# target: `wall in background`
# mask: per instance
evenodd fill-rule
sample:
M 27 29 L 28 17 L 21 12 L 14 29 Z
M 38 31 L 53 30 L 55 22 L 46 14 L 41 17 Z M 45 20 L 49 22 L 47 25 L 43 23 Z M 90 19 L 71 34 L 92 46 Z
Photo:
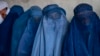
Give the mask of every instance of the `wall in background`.
M 50 4 L 57 4 L 65 9 L 67 13 L 67 17 L 69 21 L 72 19 L 73 15 L 73 11 L 74 7 L 81 3 L 88 3 L 92 5 L 94 9 L 94 12 L 95 10 L 100 17 L 100 0 L 4 0 L 7 1 L 10 7 L 14 5 L 19 5 L 23 6 L 26 11 L 28 9 L 32 6 L 37 5 L 41 7 L 42 8 L 47 5 Z

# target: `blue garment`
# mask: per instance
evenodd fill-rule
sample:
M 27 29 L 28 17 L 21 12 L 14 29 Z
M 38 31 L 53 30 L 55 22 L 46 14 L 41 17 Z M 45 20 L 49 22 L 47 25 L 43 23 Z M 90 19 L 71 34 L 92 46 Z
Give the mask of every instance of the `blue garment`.
M 17 29 L 15 29 L 13 30 L 14 25 L 15 27 L 16 20 L 19 20 L 17 19 L 21 17 L 20 16 L 24 13 L 24 11 L 23 7 L 22 7 L 18 5 L 15 5 L 11 7 L 11 13 L 15 13 L 19 16 L 17 18 L 13 24 L 12 30 L 12 34 L 13 36 L 13 31 Z M 10 49 L 11 47 L 10 52 L 11 53 L 13 53 L 11 51 L 12 49 L 12 45 L 13 41 L 14 41 L 12 35 L 11 38 L 12 36 L 11 40 L 11 44 Z M 10 55 L 11 55 L 12 54 L 10 54 Z
M 25 29 L 27 25 L 28 20 L 31 18 L 31 12 L 33 8 L 32 6 L 30 9 L 29 9 L 20 16 L 15 22 L 13 26 L 12 38 L 11 49 L 11 56 L 15 56 L 16 55 L 19 43 L 20 40 Z
M 17 13 L 13 13 L 12 9 L 14 8 L 12 8 L 9 13 L 6 17 L 2 24 L 0 24 L 0 56 L 10 56 L 9 52 L 10 54 L 10 49 L 11 39 L 12 29 L 14 22 L 18 17 L 18 14 Z
M 28 21 L 27 25 L 23 34 L 19 43 L 17 56 L 31 56 L 31 53 L 34 40 L 36 34 L 40 21 L 42 18 L 42 12 L 41 8 L 40 8 L 37 6 L 33 6 L 33 10 L 32 10 L 30 19 Z
M 22 6 L 18 5 L 15 5 L 11 7 L 11 12 L 13 13 L 17 13 L 19 17 L 20 16 L 24 13 L 24 10 Z
M 53 7 L 53 5 L 49 5 L 46 7 L 44 8 L 46 9 L 50 8 L 52 10 L 48 10 L 48 13 L 45 15 L 44 16 L 42 21 L 41 21 L 37 32 L 35 38 L 33 45 L 32 53 L 31 56 L 61 56 L 62 44 L 64 38 L 63 37 L 65 33 L 67 25 L 67 21 L 64 13 L 60 8 L 62 8 L 58 6 L 56 7 L 57 6 Z M 53 8 L 55 10 L 56 8 L 57 11 L 53 11 Z
M 47 15 L 49 11 L 54 12 L 56 11 L 59 12 L 59 10 L 63 10 L 62 11 L 66 16 L 66 11 L 62 8 L 61 8 L 56 4 L 51 4 L 53 5 L 49 5 L 44 8 L 43 9 L 43 15 Z
M 98 26 L 99 20 L 97 19 L 99 19 L 96 13 L 92 11 L 94 10 L 92 9 L 88 9 L 93 7 L 89 6 L 91 5 L 85 4 L 81 4 L 79 5 L 74 9 L 74 13 L 75 15 L 72 20 L 70 24 L 70 25 L 67 36 L 66 37 L 64 44 L 63 51 L 63 56 L 100 56 L 99 51 L 100 53 L 100 37 L 98 31 L 99 30 L 97 24 Z M 77 14 L 76 12 L 77 10 Z M 85 9 L 82 9 L 83 8 Z

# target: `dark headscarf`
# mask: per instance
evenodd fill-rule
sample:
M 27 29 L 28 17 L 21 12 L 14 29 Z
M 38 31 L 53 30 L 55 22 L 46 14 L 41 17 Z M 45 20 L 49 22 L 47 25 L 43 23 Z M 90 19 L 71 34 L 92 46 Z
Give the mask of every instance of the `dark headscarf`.
M 63 37 L 65 33 L 67 25 L 67 21 L 65 15 L 65 10 L 63 9 L 62 11 L 61 7 L 57 6 L 59 5 L 52 4 L 47 6 L 46 6 L 43 11 L 44 16 L 42 21 L 41 21 L 37 32 L 35 38 L 33 45 L 32 53 L 31 56 L 61 56 L 61 49 L 62 47 Z
M 37 6 L 33 6 L 32 8 L 33 8 L 31 12 L 31 17 L 28 21 L 27 25 L 24 32 L 22 36 L 18 47 L 18 51 L 17 56 L 31 56 L 31 53 L 34 40 L 36 34 L 40 21 L 42 18 L 42 12 L 41 8 Z
M 70 24 L 70 25 L 67 36 L 66 37 L 66 38 L 63 50 L 63 56 L 100 56 L 99 51 L 100 53 L 100 43 L 99 45 L 100 41 L 98 33 L 98 26 L 97 26 L 99 22 L 99 18 L 95 12 L 93 10 L 92 6 L 88 4 L 82 3 L 84 4 L 79 4 L 74 10 L 74 16 Z

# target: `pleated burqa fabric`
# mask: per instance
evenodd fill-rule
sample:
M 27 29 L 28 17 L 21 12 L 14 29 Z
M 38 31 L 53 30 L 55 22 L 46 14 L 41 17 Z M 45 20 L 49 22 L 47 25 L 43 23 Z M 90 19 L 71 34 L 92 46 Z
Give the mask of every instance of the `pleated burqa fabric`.
M 12 34 L 12 38 L 11 47 L 11 56 L 15 56 L 17 52 L 18 48 L 19 42 L 23 34 L 23 32 L 24 32 L 27 25 L 28 20 L 32 17 L 30 15 L 33 8 L 32 7 L 29 9 L 20 16 L 15 22 L 13 26 L 12 32 L 13 30 Z
M 99 18 L 95 12 L 93 10 L 92 6 L 88 4 L 82 3 L 83 4 L 79 4 L 74 10 L 74 16 L 70 24 L 70 26 L 68 32 L 68 36 L 67 34 L 66 39 L 64 43 L 63 52 L 63 56 L 100 56 L 100 52 L 99 54 L 100 50 L 100 40 L 99 31 L 98 26 L 99 28 L 98 23 L 100 22 Z
M 36 35 L 33 45 L 32 53 L 31 56 L 61 56 L 61 52 L 62 44 L 64 37 L 64 36 L 66 29 L 67 25 L 67 21 L 66 16 L 65 18 L 66 12 L 62 8 L 55 4 L 51 4 L 51 5 L 46 6 L 43 11 L 44 16 L 42 21 L 41 21 L 37 32 Z
M 37 6 L 33 6 L 32 12 L 31 13 L 31 17 L 28 21 L 27 25 L 24 32 L 22 36 L 18 47 L 18 51 L 17 56 L 31 56 L 32 49 L 35 36 L 39 25 L 40 21 L 42 18 L 42 12 L 41 8 Z

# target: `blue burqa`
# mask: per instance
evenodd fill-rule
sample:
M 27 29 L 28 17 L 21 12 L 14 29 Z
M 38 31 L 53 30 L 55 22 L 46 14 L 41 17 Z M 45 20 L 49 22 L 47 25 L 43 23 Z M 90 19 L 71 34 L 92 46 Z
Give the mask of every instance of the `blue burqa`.
M 44 16 L 42 21 L 41 21 L 37 32 L 35 38 L 33 45 L 32 53 L 31 56 L 60 56 L 61 54 L 62 43 L 64 38 L 64 35 L 66 30 L 67 24 L 67 20 L 65 16 L 66 15 L 64 9 L 63 9 L 57 5 L 53 4 L 51 5 L 49 5 L 44 8 L 43 12 Z
M 15 12 L 17 8 L 16 9 L 12 8 L 11 8 L 9 13 L 6 17 L 3 23 L 1 24 L 0 25 L 0 56 L 10 56 L 10 50 L 11 42 L 12 28 L 15 21 L 19 16 L 18 13 L 20 12 Z
M 29 9 L 22 15 L 16 20 L 13 26 L 13 30 L 12 39 L 11 49 L 12 47 L 11 52 L 11 56 L 16 56 L 16 55 L 18 48 L 19 43 L 22 36 L 24 32 L 27 25 L 29 19 L 32 18 L 31 14 L 33 10 L 34 7 L 33 6 Z
M 99 19 L 99 18 L 95 12 L 93 10 L 92 6 L 87 4 L 82 3 L 84 4 L 79 4 L 74 10 L 74 16 L 70 24 L 68 32 L 66 35 L 67 35 L 64 43 L 63 52 L 63 56 L 100 56 L 100 43 L 99 28 L 98 30 L 99 26 L 98 25 L 100 20 Z
M 23 34 L 19 43 L 17 56 L 31 56 L 32 48 L 35 36 L 39 25 L 40 21 L 42 18 L 42 12 L 41 8 L 40 8 L 37 6 L 33 6 L 33 9 L 32 10 L 30 19 L 28 21 L 27 25 Z

